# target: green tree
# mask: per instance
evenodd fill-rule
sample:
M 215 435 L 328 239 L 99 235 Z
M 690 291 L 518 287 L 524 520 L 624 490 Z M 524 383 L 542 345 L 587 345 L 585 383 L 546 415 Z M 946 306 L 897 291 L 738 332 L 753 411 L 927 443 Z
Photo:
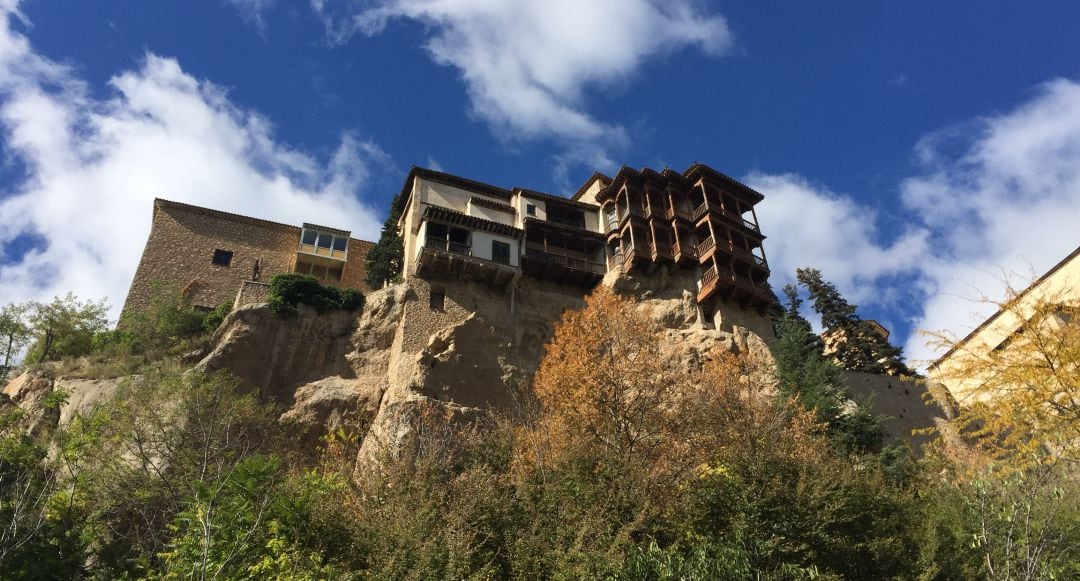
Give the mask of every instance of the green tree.
M 366 258 L 366 267 L 365 282 L 370 290 L 377 290 L 387 283 L 396 281 L 400 276 L 404 262 L 404 248 L 402 238 L 398 231 L 398 221 L 400 217 L 399 196 L 395 196 L 391 204 L 390 212 L 382 228 L 378 242 L 371 248 Z
M 32 303 L 29 310 L 28 321 L 35 342 L 28 353 L 27 359 L 41 362 L 81 356 L 91 352 L 93 348 L 93 338 L 96 333 L 106 330 L 108 323 L 107 317 L 108 307 L 105 298 L 97 302 L 89 301 L 81 301 L 70 291 L 64 298 L 56 297 L 49 303 Z
M 841 370 L 834 362 L 823 354 L 821 340 L 812 330 L 811 324 L 799 313 L 802 301 L 795 286 L 788 284 L 783 290 L 788 302 L 784 313 L 775 323 L 776 340 L 771 347 L 776 364 L 776 373 L 779 385 L 786 394 L 797 397 L 800 403 L 815 413 L 819 422 L 827 424 L 829 435 L 845 450 L 870 451 L 880 446 L 884 434 L 880 418 L 868 411 L 866 405 L 852 406 L 852 398 L 842 383 Z
M 904 372 L 908 371 L 902 360 L 902 351 L 877 333 L 871 324 L 858 316 L 856 306 L 849 303 L 839 292 L 834 285 L 824 280 L 819 269 L 799 268 L 796 273 L 799 283 L 808 290 L 814 309 L 821 317 L 822 323 L 835 351 L 834 355 L 841 366 L 847 370 L 881 373 L 891 368 Z
M 31 304 L 25 303 L 13 303 L 0 308 L 0 354 L 2 354 L 2 364 L 0 364 L 0 380 L 2 380 L 13 365 L 15 358 L 28 343 L 32 335 L 27 319 Z

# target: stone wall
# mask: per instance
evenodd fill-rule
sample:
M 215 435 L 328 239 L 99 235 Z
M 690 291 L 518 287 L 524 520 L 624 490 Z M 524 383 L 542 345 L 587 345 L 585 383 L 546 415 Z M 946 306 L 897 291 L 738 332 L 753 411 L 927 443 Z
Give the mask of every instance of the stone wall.
M 452 277 L 427 279 L 413 277 L 407 281 L 399 331 L 394 347 L 399 356 L 398 365 L 391 369 L 391 383 L 427 397 L 465 407 L 510 409 L 514 403 L 513 389 L 528 383 L 542 358 L 544 346 L 553 334 L 553 327 L 565 310 L 581 308 L 584 294 L 579 288 L 523 278 L 511 288 L 496 289 L 477 282 L 460 280 Z M 432 292 L 443 293 L 443 308 L 432 308 L 431 301 Z
M 259 265 L 259 281 L 268 282 L 274 275 L 294 272 L 301 228 L 159 199 L 155 201 L 151 231 L 135 274 L 121 318 L 129 312 L 149 307 L 157 294 L 166 296 L 181 293 L 197 305 L 212 307 L 235 301 L 243 283 L 252 280 L 256 260 Z M 372 244 L 351 238 L 347 263 L 343 271 L 341 285 L 365 290 L 364 281 L 366 255 Z M 227 266 L 213 264 L 215 249 L 232 252 L 231 263 Z
M 151 232 L 136 272 L 124 309 L 124 314 L 149 307 L 157 293 L 166 294 L 185 293 L 195 305 L 213 306 L 234 301 L 242 283 L 251 279 L 256 259 L 260 265 L 260 280 L 268 281 L 274 275 L 292 272 L 301 230 L 297 227 L 237 216 L 156 199 Z M 232 260 L 228 266 L 214 265 L 212 261 L 216 249 L 232 251 Z
M 233 306 L 233 310 L 245 305 L 252 304 L 263 303 L 268 301 L 269 289 L 269 283 L 250 281 L 246 281 L 242 283 Z
M 886 431 L 886 442 L 899 439 L 910 441 L 916 449 L 933 439 L 933 435 L 916 433 L 916 432 L 940 426 L 949 416 L 946 410 L 933 401 L 925 381 L 894 376 L 845 371 L 841 379 L 859 404 L 869 402 L 870 409 L 873 413 L 886 416 L 883 426 Z

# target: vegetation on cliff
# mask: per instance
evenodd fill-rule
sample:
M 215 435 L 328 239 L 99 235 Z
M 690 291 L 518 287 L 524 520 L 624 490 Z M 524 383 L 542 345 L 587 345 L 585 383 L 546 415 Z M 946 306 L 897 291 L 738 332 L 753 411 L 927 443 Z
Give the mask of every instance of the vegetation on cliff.
M 271 310 L 279 314 L 296 314 L 298 304 L 306 304 L 320 313 L 338 309 L 355 312 L 363 307 L 365 297 L 358 290 L 349 288 L 343 289 L 322 285 L 314 276 L 292 273 L 278 275 L 272 278 L 269 286 L 268 303 Z
M 168 359 L 146 366 L 101 407 L 47 434 L 26 435 L 23 408 L 0 402 L 0 570 L 5 578 L 438 579 L 609 579 L 1072 578 L 1079 575 L 1080 484 L 1072 464 L 1050 460 L 1026 464 L 1008 452 L 1031 454 L 1031 449 L 997 449 L 989 462 L 979 448 L 942 441 L 919 459 L 904 448 L 863 445 L 846 419 L 831 362 L 823 360 L 792 303 L 781 322 L 775 366 L 764 353 L 726 348 L 714 351 L 701 369 L 671 368 L 664 359 L 661 329 L 634 301 L 597 288 L 582 311 L 566 313 L 513 420 L 488 414 L 453 423 L 442 408 L 421 406 L 405 420 L 412 436 L 372 457 L 358 454 L 364 434 L 339 432 L 325 439 L 316 456 L 297 448 L 273 408 L 239 389 L 234 377 L 193 372 Z M 65 394 L 53 392 L 36 405 L 61 406 Z
M 365 282 L 369 289 L 377 290 L 390 283 L 399 280 L 404 263 L 404 244 L 398 228 L 401 211 L 399 196 L 395 196 L 391 203 L 389 214 L 382 227 L 379 239 L 376 243 L 368 252 L 366 259 Z
M 901 348 L 892 345 L 874 329 L 870 322 L 861 319 L 857 313 L 857 307 L 849 303 L 839 292 L 834 285 L 824 280 L 819 270 L 811 268 L 799 268 L 796 273 L 799 284 L 807 289 L 815 312 L 821 317 L 821 323 L 824 328 L 824 336 L 828 337 L 834 350 L 834 356 L 841 367 L 848 370 L 881 373 L 891 370 L 909 373 L 903 361 Z

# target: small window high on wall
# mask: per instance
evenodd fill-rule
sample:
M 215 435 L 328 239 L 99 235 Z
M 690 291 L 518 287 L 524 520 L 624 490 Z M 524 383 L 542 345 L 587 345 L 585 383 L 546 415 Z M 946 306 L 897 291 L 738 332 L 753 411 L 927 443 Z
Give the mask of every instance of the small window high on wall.
M 227 267 L 230 266 L 233 255 L 233 252 L 220 249 L 216 249 L 213 254 L 212 263 L 216 265 Z

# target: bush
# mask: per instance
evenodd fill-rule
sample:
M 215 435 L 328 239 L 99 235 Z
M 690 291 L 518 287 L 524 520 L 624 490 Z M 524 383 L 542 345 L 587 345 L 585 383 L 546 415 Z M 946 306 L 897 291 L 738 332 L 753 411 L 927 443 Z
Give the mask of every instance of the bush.
M 297 305 L 304 304 L 312 307 L 320 314 L 333 310 L 357 311 L 363 307 L 364 297 L 357 289 L 339 289 L 322 285 L 313 276 L 293 273 L 278 275 L 271 278 L 268 303 L 271 310 L 279 314 L 295 314 Z
M 227 315 L 232 311 L 232 304 L 228 303 L 222 303 L 211 311 L 205 314 L 203 321 L 203 330 L 207 333 L 214 333 L 224 320 Z

